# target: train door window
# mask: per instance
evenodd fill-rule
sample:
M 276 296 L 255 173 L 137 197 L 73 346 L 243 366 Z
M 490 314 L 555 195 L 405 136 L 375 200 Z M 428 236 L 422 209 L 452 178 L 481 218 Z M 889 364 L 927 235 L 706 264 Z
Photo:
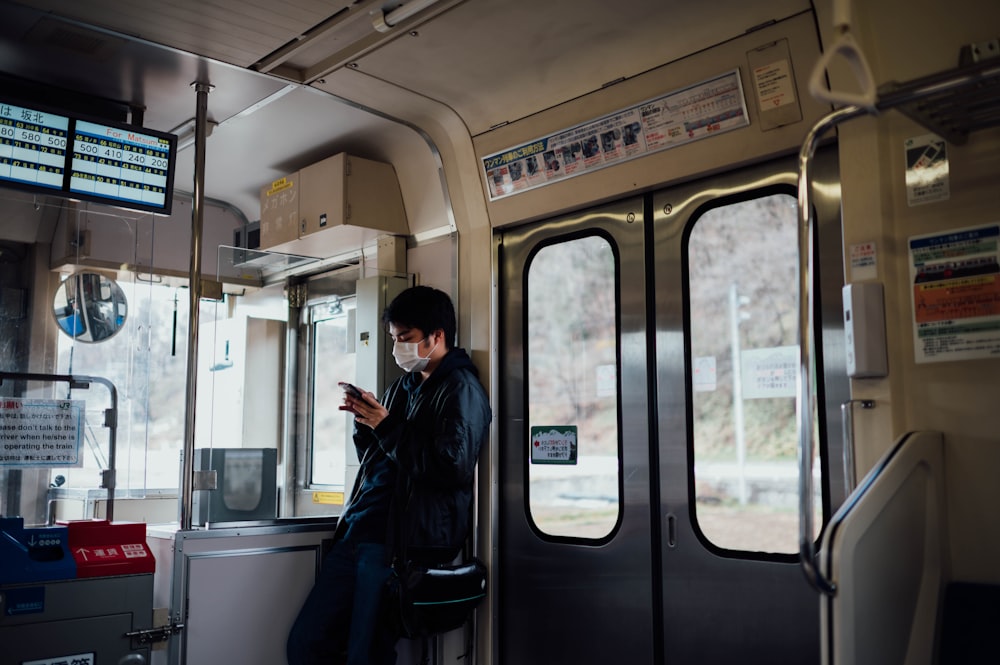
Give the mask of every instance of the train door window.
M 796 199 L 789 194 L 778 193 L 709 209 L 696 220 L 690 232 L 687 249 L 694 472 L 695 518 L 703 536 L 722 549 L 792 554 L 798 550 L 796 380 L 798 368 L 798 275 Z
M 356 354 L 351 346 L 353 314 L 356 302 L 354 297 L 336 298 L 310 307 L 312 321 L 311 370 L 311 433 L 312 452 L 311 459 L 311 484 L 342 488 L 345 484 L 348 446 L 350 442 L 353 428 L 349 414 L 339 409 L 342 392 L 337 381 L 352 380 L 356 373 Z
M 609 535 L 618 522 L 621 503 L 620 488 L 617 316 L 618 311 L 617 258 L 609 242 L 601 236 L 582 236 L 542 247 L 529 262 L 525 301 L 527 305 L 526 387 L 529 428 L 529 514 L 536 528 L 545 535 L 598 540 Z

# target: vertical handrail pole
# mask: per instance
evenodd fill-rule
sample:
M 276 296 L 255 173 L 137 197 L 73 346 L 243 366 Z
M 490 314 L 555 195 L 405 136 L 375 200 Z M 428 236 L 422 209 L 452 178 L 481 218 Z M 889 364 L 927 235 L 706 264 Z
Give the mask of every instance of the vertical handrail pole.
M 813 513 L 813 440 L 812 347 L 814 335 L 812 321 L 815 309 L 814 278 L 814 237 L 810 173 L 812 161 L 820 139 L 826 132 L 844 120 L 863 114 L 865 110 L 857 106 L 849 106 L 837 110 L 820 119 L 814 126 L 804 141 L 799 154 L 798 205 L 799 311 L 798 344 L 800 361 L 798 375 L 796 404 L 799 446 L 798 454 L 799 470 L 800 562 L 809 584 L 823 593 L 833 594 L 836 586 L 821 575 L 815 564 Z
M 191 85 L 196 90 L 196 124 L 194 182 L 194 198 L 192 211 L 191 256 L 189 272 L 189 317 L 184 444 L 182 453 L 181 486 L 181 499 L 179 509 L 179 525 L 182 530 L 189 530 L 192 525 L 196 395 L 199 321 L 199 308 L 201 296 L 201 267 L 206 150 L 207 104 L 208 95 L 213 86 L 206 83 L 196 82 Z
M 282 410 L 281 460 L 283 472 L 280 512 L 279 517 L 290 517 L 295 515 L 295 504 L 298 487 L 297 482 L 297 467 L 300 462 L 295 454 L 297 437 L 297 421 L 295 417 L 299 376 L 297 360 L 301 318 L 306 304 L 307 284 L 298 278 L 293 278 L 288 281 L 287 288 L 288 307 L 287 312 L 284 383 Z M 308 469 L 304 477 L 308 477 Z
M 863 409 L 874 409 L 874 400 L 864 399 L 851 399 L 842 403 L 841 407 L 842 415 L 843 449 L 844 476 L 845 496 L 853 492 L 857 484 L 855 458 L 854 454 L 855 444 L 855 429 L 854 408 L 855 404 L 860 404 Z
M 110 522 L 114 522 L 114 507 L 117 477 L 116 466 L 117 443 L 118 399 L 116 386 L 109 380 L 101 377 L 83 377 L 88 381 L 92 381 L 104 385 L 110 393 L 111 407 L 105 411 L 105 419 L 104 426 L 109 429 L 109 468 L 104 476 L 104 485 L 107 490 L 107 500 L 106 519 Z
M 847 400 L 841 404 L 843 443 L 843 459 L 845 496 L 849 496 L 856 487 L 856 477 L 854 455 L 854 445 L 855 427 L 853 405 L 855 400 Z

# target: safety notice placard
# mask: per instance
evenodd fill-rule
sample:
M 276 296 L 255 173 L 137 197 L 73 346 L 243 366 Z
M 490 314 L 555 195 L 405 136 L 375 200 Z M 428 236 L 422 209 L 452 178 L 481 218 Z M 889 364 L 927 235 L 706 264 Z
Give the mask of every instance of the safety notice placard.
M 908 206 L 913 206 L 950 199 L 949 166 L 946 141 L 937 135 L 929 134 L 907 139 L 905 143 L 906 172 L 905 177 Z
M 27 467 L 73 467 L 82 465 L 81 448 L 85 402 L 81 400 L 55 400 L 8 398 L 0 398 L 0 466 Z
M 914 326 L 915 361 L 919 363 L 994 357 L 1000 357 L 1000 223 L 982 227 L 962 229 L 947 233 L 912 237 L 909 241 L 910 272 Z
M 777 347 L 742 350 L 741 357 L 742 392 L 744 399 L 754 399 L 784 397 L 795 397 L 797 393 L 797 382 L 799 363 L 799 346 L 783 346 Z
M 577 463 L 577 426 L 533 426 L 531 430 L 531 448 L 530 459 L 533 464 L 564 464 L 573 465 Z

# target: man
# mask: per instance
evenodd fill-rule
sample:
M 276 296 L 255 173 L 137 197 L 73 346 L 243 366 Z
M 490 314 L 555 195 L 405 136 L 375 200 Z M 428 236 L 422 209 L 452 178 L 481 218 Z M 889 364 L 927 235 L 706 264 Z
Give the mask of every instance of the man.
M 405 544 L 407 559 L 427 564 L 449 563 L 459 554 L 468 534 L 475 465 L 481 447 L 488 435 L 491 414 L 488 400 L 475 368 L 464 349 L 452 347 L 456 329 L 454 308 L 448 295 L 425 285 L 407 289 L 391 302 L 381 317 L 392 340 L 394 359 L 406 373 L 389 387 L 380 403 L 371 392 L 361 391 L 361 397 L 345 394 L 342 408 L 355 415 L 354 439 L 361 465 L 352 496 L 337 525 L 335 542 L 288 638 L 288 665 L 343 663 L 350 665 L 378 665 L 395 663 L 395 637 L 381 619 L 381 601 L 393 558 Z

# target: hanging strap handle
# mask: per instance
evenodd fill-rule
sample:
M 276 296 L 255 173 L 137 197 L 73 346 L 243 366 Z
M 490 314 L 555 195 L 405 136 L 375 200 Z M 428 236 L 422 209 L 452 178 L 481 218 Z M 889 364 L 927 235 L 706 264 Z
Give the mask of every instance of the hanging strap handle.
M 875 113 L 877 95 L 873 77 L 866 59 L 859 46 L 852 36 L 850 26 L 850 0 L 835 0 L 833 4 L 834 28 L 838 34 L 830 48 L 825 50 L 816 64 L 809 80 L 809 91 L 814 98 L 837 106 L 856 105 Z M 839 55 L 843 57 L 850 66 L 861 88 L 860 92 L 834 91 L 826 85 L 826 75 L 830 62 Z

